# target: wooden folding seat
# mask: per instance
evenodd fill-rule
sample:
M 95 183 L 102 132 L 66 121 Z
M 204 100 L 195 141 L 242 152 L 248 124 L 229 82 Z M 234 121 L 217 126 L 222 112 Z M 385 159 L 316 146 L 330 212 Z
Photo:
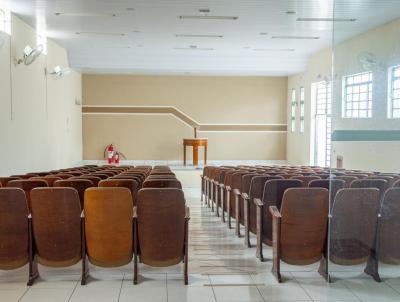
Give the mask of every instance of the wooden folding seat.
M 211 184 L 210 183 L 211 208 L 213 213 L 214 211 L 214 205 L 215 203 L 216 213 L 217 218 L 219 215 L 219 188 L 220 182 L 219 184 L 220 178 L 220 174 L 226 169 L 224 168 L 219 167 L 215 169 L 214 168 L 214 172 L 210 180 Z
M 373 179 L 365 178 L 363 179 L 359 179 L 355 181 L 352 182 L 351 187 L 352 188 L 375 188 L 379 189 L 380 193 L 380 198 L 382 198 L 385 192 L 389 187 L 389 185 L 387 181 L 382 179 Z
M 79 176 L 83 175 L 83 172 L 75 171 L 68 171 L 67 174 L 69 174 L 73 176 Z
M 35 188 L 46 187 L 48 187 L 48 183 L 46 181 L 40 180 L 30 180 L 25 179 L 21 180 L 16 180 L 10 181 L 7 183 L 7 187 L 19 188 L 23 190 L 25 192 L 29 210 L 31 210 L 31 200 L 30 195 L 31 191 Z
M 89 274 L 89 268 L 87 263 L 87 259 L 94 265 L 105 268 L 122 266 L 130 263 L 133 256 L 133 205 L 131 190 L 121 187 L 102 187 L 100 188 L 90 188 L 85 191 L 84 220 L 84 233 L 86 245 L 85 246 L 83 265 L 84 269 L 83 277 L 80 284 L 85 285 Z
M 218 184 L 216 189 L 217 191 L 217 202 L 216 207 L 217 215 L 219 215 L 219 208 L 221 208 L 221 220 L 224 224 L 225 222 L 226 199 L 226 195 L 225 184 L 224 182 L 226 173 L 234 170 L 230 168 L 221 168 L 217 179 L 216 180 Z
M 139 188 L 141 188 L 144 181 L 144 178 L 142 176 L 136 175 L 135 176 L 129 175 L 119 175 L 109 178 L 109 180 L 114 179 L 118 180 L 119 179 L 128 179 L 133 180 L 138 183 Z
M 324 188 L 289 188 L 284 193 L 280 212 L 277 206 L 270 206 L 269 211 L 272 217 L 273 249 L 273 265 L 272 272 L 280 283 L 282 281 L 280 270 L 280 261 L 293 265 L 307 265 L 315 263 L 324 258 L 324 251 L 327 231 L 328 213 L 328 190 Z M 326 279 L 328 271 L 320 269 L 320 272 Z
M 149 180 L 145 180 L 143 184 L 143 188 L 175 188 L 182 189 L 182 186 L 180 181 L 176 179 L 151 179 Z
M 283 177 L 281 176 L 260 175 L 258 176 L 252 177 L 250 184 L 249 193 L 244 192 L 242 193 L 243 205 L 243 210 L 244 234 L 244 245 L 251 248 L 250 236 L 250 232 L 255 234 L 257 229 L 257 215 L 256 217 L 257 211 L 256 206 L 253 201 L 258 198 L 262 198 L 265 183 L 269 180 L 276 179 L 283 179 Z
M 368 174 L 358 173 L 346 173 L 346 176 L 351 176 L 355 177 L 359 179 L 367 178 L 369 176 Z
M 134 262 L 135 266 L 134 275 L 134 282 L 136 285 L 138 278 L 138 256 L 140 259 L 141 263 L 155 267 L 165 267 L 175 265 L 184 262 L 184 283 L 188 285 L 188 231 L 190 215 L 188 206 L 186 207 L 183 191 L 179 189 L 168 188 L 164 189 L 143 189 L 138 192 L 138 203 L 135 209 L 135 251 Z
M 98 185 L 98 187 L 122 187 L 126 188 L 130 190 L 132 195 L 133 206 L 136 206 L 137 202 L 137 197 L 138 191 L 140 188 L 138 182 L 132 179 L 113 179 L 109 179 L 100 181 Z
M 303 182 L 295 179 L 272 179 L 267 180 L 263 188 L 262 198 L 258 197 L 253 199 L 253 205 L 254 209 L 253 212 L 254 218 L 249 221 L 253 221 L 252 225 L 250 225 L 250 231 L 257 235 L 257 245 L 256 256 L 262 261 L 264 260 L 263 255 L 263 243 L 272 246 L 272 218 L 269 209 L 270 206 L 276 206 L 279 210 L 281 207 L 283 196 L 286 190 L 293 188 L 299 188 L 303 187 Z
M 74 188 L 34 188 L 31 193 L 31 209 L 33 232 L 35 246 L 31 260 L 31 265 L 35 266 L 39 263 L 48 267 L 66 267 L 71 266 L 79 262 L 82 258 L 82 250 L 84 245 L 82 244 L 81 217 L 81 210 L 78 193 Z M 32 285 L 38 274 L 30 277 L 28 284 Z
M 290 179 L 299 177 L 303 177 L 303 175 L 301 174 L 295 173 L 297 174 L 284 174 L 280 173 L 282 174 L 277 174 L 277 176 L 281 176 L 285 179 Z
M 31 221 L 29 218 L 29 212 L 26 197 L 24 191 L 18 188 L 0 188 L 0 266 L 0 270 L 12 270 L 20 268 L 27 264 L 29 260 L 30 253 L 32 249 L 33 243 L 31 235 Z M 37 266 L 29 266 L 29 276 L 33 276 L 37 274 Z
M 51 175 L 52 176 L 37 177 L 33 177 L 29 179 L 32 180 L 41 180 L 46 181 L 49 187 L 53 187 L 55 181 L 59 180 L 63 180 L 59 177 L 56 177 Z
M 22 174 L 20 175 L 12 175 L 9 177 L 20 179 L 28 179 L 35 176 L 40 176 L 36 174 Z
M 224 193 L 223 208 L 223 212 L 225 209 L 226 213 L 227 219 L 226 218 L 227 226 L 230 230 L 231 226 L 231 214 L 230 212 L 231 208 L 230 203 L 232 191 L 231 185 L 232 183 L 232 178 L 233 174 L 237 173 L 238 171 L 237 169 L 233 169 L 225 173 L 224 183 L 223 187 L 225 191 Z M 206 190 L 207 192 L 207 188 L 206 186 Z
M 379 175 L 369 176 L 365 179 L 379 179 L 386 180 L 387 182 L 387 187 L 392 187 L 395 182 L 396 178 L 395 178 L 392 176 L 384 176 L 377 174 Z
M 97 177 L 101 179 L 106 179 L 110 177 L 109 175 L 100 173 L 93 173 L 89 174 L 89 176 L 93 176 Z
M 314 180 L 320 180 L 322 179 L 318 176 L 295 176 L 290 178 L 293 179 L 299 180 L 303 182 L 303 187 L 308 187 L 310 182 Z
M 33 177 L 43 177 L 49 175 L 49 172 L 29 172 L 31 173 L 27 173 L 25 174 Z
M 57 173 L 59 174 L 55 174 L 52 176 L 58 177 L 64 179 L 68 179 L 74 176 L 75 175 L 64 173 Z
M 347 176 L 336 176 L 335 179 L 341 180 L 345 181 L 345 184 L 346 188 L 350 188 L 351 187 L 351 183 L 356 180 L 358 180 L 358 178 L 353 176 L 349 176 L 345 175 Z
M 114 172 L 106 171 L 100 171 L 102 172 L 97 172 L 92 174 L 99 175 L 107 175 L 105 176 L 110 177 L 115 176 L 115 173 Z
M 400 187 L 395 187 L 387 190 L 382 201 L 380 209 L 380 215 L 378 227 L 378 248 L 379 246 L 378 255 L 381 262 L 389 264 L 400 264 L 400 245 L 398 241 L 398 237 L 400 233 L 400 226 L 398 222 L 400 221 Z
M 101 181 L 101 178 L 95 176 L 81 175 L 83 176 L 78 176 L 70 178 L 69 180 L 88 180 L 92 182 L 93 184 L 93 186 L 97 187 L 99 182 Z
M 312 187 L 319 188 L 325 188 L 330 191 L 329 192 L 330 209 L 332 208 L 335 197 L 337 193 L 340 189 L 342 189 L 346 188 L 346 184 L 344 180 L 340 180 L 335 178 L 333 179 L 328 179 L 314 180 L 309 183 L 309 187 L 312 188 Z
M 177 179 L 175 175 L 167 174 L 150 174 L 146 179 L 146 180 L 149 179 Z
M 84 206 L 84 194 L 85 190 L 89 188 L 94 186 L 93 182 L 87 179 L 70 179 L 66 180 L 61 180 L 57 181 L 54 183 L 54 187 L 68 187 L 73 188 L 77 190 L 80 202 L 81 208 L 85 207 Z
M 19 180 L 22 178 L 14 177 L 0 177 L 0 185 L 1 183 L 2 187 L 6 187 L 9 181 L 15 180 Z
M 240 224 L 244 224 L 244 205 L 242 197 L 242 191 L 243 181 L 243 177 L 250 174 L 254 175 L 255 174 L 247 171 L 241 171 L 233 174 L 232 177 L 231 188 L 233 194 L 230 195 L 231 198 L 230 203 L 230 213 L 232 218 L 235 218 L 235 234 L 240 238 Z
M 378 215 L 380 204 L 380 193 L 378 188 L 346 188 L 338 191 L 331 211 L 330 226 L 329 228 L 330 232 L 329 253 L 331 262 L 340 265 L 355 265 L 365 263 L 370 256 L 374 249 Z
M 205 202 L 208 207 L 211 207 L 212 200 L 213 196 L 212 195 L 213 187 L 213 183 L 212 183 L 214 175 L 215 170 L 219 168 L 217 167 L 209 167 L 206 171 L 206 173 L 204 177 L 205 185 Z

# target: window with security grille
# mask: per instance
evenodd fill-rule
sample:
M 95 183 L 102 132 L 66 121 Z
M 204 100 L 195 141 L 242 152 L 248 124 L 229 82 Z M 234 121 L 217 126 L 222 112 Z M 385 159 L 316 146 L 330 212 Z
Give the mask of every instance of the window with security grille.
M 400 65 L 392 67 L 389 70 L 389 80 L 390 78 L 389 87 L 389 92 L 388 113 L 388 117 L 391 118 L 400 118 Z
M 372 100 L 373 90 L 373 76 L 372 72 L 366 72 L 347 76 L 344 77 L 343 106 L 343 117 L 348 118 L 372 118 L 372 106 L 373 98 Z

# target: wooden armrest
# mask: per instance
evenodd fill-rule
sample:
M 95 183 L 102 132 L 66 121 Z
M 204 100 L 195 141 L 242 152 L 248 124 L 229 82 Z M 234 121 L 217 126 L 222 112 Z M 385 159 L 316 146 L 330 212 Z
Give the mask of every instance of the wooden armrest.
M 235 195 L 241 195 L 240 191 L 238 189 L 234 189 L 233 192 Z
M 270 212 L 274 219 L 275 218 L 282 218 L 281 214 L 277 208 L 276 206 L 270 206 L 269 209 Z
M 227 191 L 231 191 L 231 187 L 229 186 L 227 186 L 225 187 Z
M 256 206 L 263 207 L 264 205 L 261 199 L 257 198 L 255 198 L 254 201 L 254 203 Z
M 185 212 L 185 219 L 188 220 L 190 219 L 190 208 L 188 207 L 186 207 Z
M 243 199 L 248 200 L 250 199 L 247 193 L 243 193 L 241 194 Z
M 133 209 L 133 218 L 137 218 L 138 217 L 137 214 L 137 208 L 136 205 Z

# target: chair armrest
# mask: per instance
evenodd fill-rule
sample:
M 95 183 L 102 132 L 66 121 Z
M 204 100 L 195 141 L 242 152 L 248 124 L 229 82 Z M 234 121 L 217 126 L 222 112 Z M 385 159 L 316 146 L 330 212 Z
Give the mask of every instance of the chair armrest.
M 256 198 L 253 200 L 255 205 L 259 207 L 263 207 L 264 205 L 261 199 L 257 198 Z
M 138 217 L 137 214 L 137 208 L 136 205 L 133 209 L 133 218 L 137 218 Z
M 225 187 L 224 183 L 220 183 L 219 186 L 220 188 L 224 188 Z
M 231 187 L 229 186 L 227 186 L 225 187 L 227 191 L 231 191 Z
M 276 206 L 270 206 L 269 209 L 270 212 L 274 219 L 275 218 L 282 218 L 281 214 L 277 208 Z
M 185 212 L 185 219 L 188 220 L 190 219 L 190 208 L 188 207 L 186 207 Z
M 243 199 L 245 200 L 249 200 L 250 199 L 247 193 L 243 193 L 241 194 Z
M 83 209 L 80 216 L 81 220 L 83 218 L 85 218 L 85 214 Z
M 28 217 L 28 220 L 32 220 L 32 216 L 29 212 L 27 219 Z
M 235 195 L 241 195 L 240 191 L 238 189 L 234 189 L 233 192 Z

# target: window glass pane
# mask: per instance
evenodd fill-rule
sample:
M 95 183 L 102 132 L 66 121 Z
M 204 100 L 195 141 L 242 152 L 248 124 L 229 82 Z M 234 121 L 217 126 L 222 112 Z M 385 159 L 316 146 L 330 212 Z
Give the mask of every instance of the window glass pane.
M 346 76 L 344 79 L 345 86 L 343 92 L 344 90 L 344 106 L 343 110 L 344 114 L 344 117 L 351 118 L 367 118 L 372 116 L 372 72 L 366 72 L 364 73 Z
M 389 73 L 390 77 L 389 81 L 389 86 L 388 107 L 388 118 L 399 118 L 398 113 L 398 109 L 400 109 L 400 66 L 394 66 L 389 69 Z

